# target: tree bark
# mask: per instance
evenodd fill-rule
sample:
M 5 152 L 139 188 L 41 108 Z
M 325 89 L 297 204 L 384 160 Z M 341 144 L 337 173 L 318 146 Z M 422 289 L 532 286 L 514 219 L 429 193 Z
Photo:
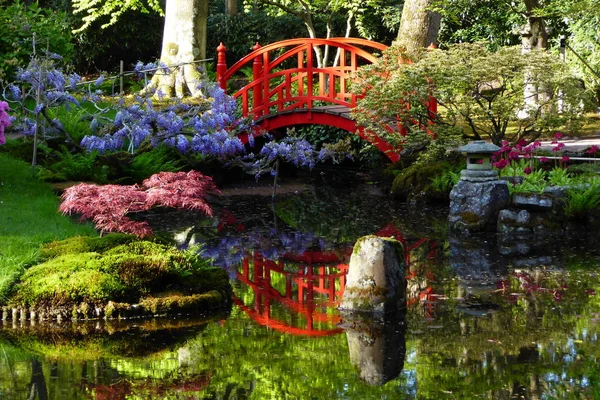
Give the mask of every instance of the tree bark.
M 182 97 L 188 94 L 195 96 L 200 95 L 199 85 L 201 77 L 196 64 L 177 65 L 206 58 L 206 47 L 207 29 L 206 25 L 208 14 L 208 0 L 167 0 L 165 10 L 165 22 L 163 34 L 163 40 L 160 61 L 168 66 L 175 66 L 166 71 L 159 70 L 155 73 L 149 86 L 146 90 L 158 90 L 166 97 Z
M 408 54 L 415 53 L 431 44 L 438 45 L 437 39 L 440 26 L 441 18 L 440 14 L 429 10 L 429 8 L 433 2 L 432 0 L 406 0 L 404 3 L 399 30 L 395 44 L 405 49 Z
M 548 43 L 548 34 L 545 23 L 542 17 L 535 15 L 534 10 L 540 7 L 539 0 L 523 0 L 526 7 L 525 17 L 527 21 L 521 32 L 522 40 L 522 54 L 530 52 L 534 50 L 543 50 L 547 49 Z M 522 117 L 526 117 L 530 111 L 538 107 L 540 101 L 547 101 L 550 95 L 533 83 L 534 77 L 526 71 L 525 76 L 526 84 L 524 90 L 524 96 L 526 107 L 520 114 Z
M 225 6 L 227 15 L 230 17 L 236 16 L 238 13 L 238 1 L 236 0 L 225 0 Z
M 527 23 L 522 32 L 522 48 L 524 53 L 535 49 L 538 50 L 543 50 L 547 49 L 548 43 L 548 35 L 545 23 L 543 17 L 535 15 L 534 10 L 540 7 L 539 0 L 523 0 L 526 7 L 526 11 L 525 16 L 527 20 Z

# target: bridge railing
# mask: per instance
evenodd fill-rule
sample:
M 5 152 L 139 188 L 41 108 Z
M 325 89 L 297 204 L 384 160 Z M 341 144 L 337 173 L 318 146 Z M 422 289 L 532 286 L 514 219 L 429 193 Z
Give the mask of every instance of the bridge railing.
M 360 65 L 376 62 L 376 56 L 372 53 L 385 50 L 388 46 L 363 39 L 354 38 L 304 39 L 287 40 L 267 45 L 263 47 L 257 44 L 252 52 L 228 69 L 225 59 L 226 48 L 222 43 L 217 49 L 217 79 L 221 87 L 226 90 L 229 79 L 241 69 L 252 64 L 253 80 L 236 92 L 233 96 L 241 100 L 243 115 L 258 118 L 274 113 L 279 113 L 301 108 L 310 109 L 322 105 L 337 105 L 352 108 L 356 105 L 357 95 L 349 91 L 350 81 Z M 316 58 L 313 51 L 316 46 L 327 46 L 334 51 L 339 51 L 339 65 L 328 67 L 319 67 L 315 65 Z

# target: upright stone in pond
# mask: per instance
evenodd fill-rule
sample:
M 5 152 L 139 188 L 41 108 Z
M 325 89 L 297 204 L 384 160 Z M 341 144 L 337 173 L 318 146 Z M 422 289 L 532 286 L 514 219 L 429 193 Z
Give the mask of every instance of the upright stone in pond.
M 356 243 L 351 256 L 345 289 L 340 307 L 342 311 L 376 312 L 376 313 L 393 312 L 406 307 L 406 287 L 404 253 L 403 246 L 396 240 L 372 236 L 366 236 L 359 239 Z
M 495 231 L 499 212 L 509 205 L 510 197 L 507 182 L 499 179 L 497 171 L 492 169 L 491 158 L 492 154 L 501 149 L 497 146 L 483 141 L 476 141 L 462 147 L 458 150 L 467 153 L 467 169 L 461 171 L 461 179 L 453 188 L 450 194 L 449 226 L 451 230 L 469 233 L 485 231 Z

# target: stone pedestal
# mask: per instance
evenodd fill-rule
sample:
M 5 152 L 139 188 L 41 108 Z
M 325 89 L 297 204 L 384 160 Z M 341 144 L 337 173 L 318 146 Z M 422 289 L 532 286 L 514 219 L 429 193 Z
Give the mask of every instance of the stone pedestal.
M 453 231 L 459 231 L 465 233 L 470 233 L 486 231 L 496 231 L 498 215 L 500 211 L 508 206 L 510 201 L 510 196 L 507 182 L 499 179 L 496 171 L 492 170 L 477 171 L 473 170 L 462 170 L 461 179 L 453 188 L 450 194 L 449 228 Z
M 366 236 L 359 239 L 355 244 L 350 261 L 345 290 L 340 307 L 341 311 L 376 313 L 394 312 L 405 307 L 406 299 L 406 287 L 404 253 L 403 247 L 398 241 L 374 236 Z

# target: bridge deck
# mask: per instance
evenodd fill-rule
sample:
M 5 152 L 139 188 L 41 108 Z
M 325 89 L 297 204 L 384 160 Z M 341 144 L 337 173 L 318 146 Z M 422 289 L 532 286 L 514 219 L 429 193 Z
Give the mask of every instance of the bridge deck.
M 255 120 L 258 123 L 266 119 L 272 118 L 283 115 L 306 113 L 312 112 L 313 113 L 321 113 L 333 115 L 345 118 L 345 119 L 352 120 L 350 113 L 351 109 L 345 106 L 337 105 L 329 105 L 325 106 L 319 106 L 311 108 L 301 108 L 290 110 L 285 111 L 281 111 L 263 116 L 260 117 Z

